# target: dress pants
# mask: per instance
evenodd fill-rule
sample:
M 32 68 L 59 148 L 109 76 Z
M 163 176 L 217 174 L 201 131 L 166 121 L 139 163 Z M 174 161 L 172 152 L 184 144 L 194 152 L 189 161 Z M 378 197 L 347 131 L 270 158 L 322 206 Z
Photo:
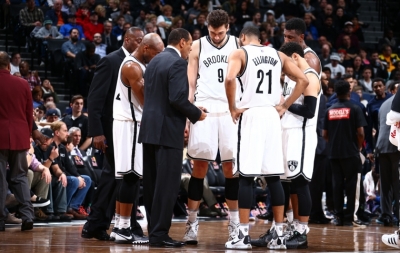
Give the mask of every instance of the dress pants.
M 399 168 L 400 152 L 396 152 L 394 153 L 379 153 L 380 160 L 379 158 L 380 166 L 380 189 L 381 203 L 382 215 L 388 216 L 393 220 L 392 209 L 392 203 L 394 199 L 395 205 L 395 209 L 398 210 L 399 188 Z
M 359 156 L 346 158 L 338 159 L 330 159 L 330 161 L 332 172 L 333 194 L 335 214 L 344 221 L 348 222 L 352 222 L 354 218 L 355 204 L 356 192 L 358 185 L 358 174 L 361 168 L 361 160 Z M 345 211 L 343 210 L 344 200 L 343 190 L 345 190 L 347 198 L 347 207 Z
M 23 221 L 32 220 L 34 219 L 34 212 L 33 207 L 31 202 L 31 198 L 27 175 L 28 167 L 26 156 L 26 150 L 21 150 L 17 151 L 11 150 L 0 150 L 0 220 L 5 220 L 7 217 L 7 213 L 4 212 L 7 193 L 9 188 L 14 194 L 17 201 L 21 204 L 19 210 L 21 214 Z M 9 164 L 10 181 L 7 185 L 6 175 L 7 163 Z
M 173 208 L 177 199 L 180 185 L 182 166 L 182 155 L 183 149 L 177 149 L 164 146 L 143 143 L 143 180 L 144 200 L 147 216 L 149 236 L 149 243 L 158 243 L 170 238 L 168 234 L 170 229 L 173 212 Z
M 326 169 L 327 159 L 326 155 L 320 155 L 316 154 L 314 162 L 314 168 L 313 172 L 312 179 L 309 185 L 312 203 L 312 206 L 310 216 L 311 219 L 319 220 L 325 218 L 324 212 L 322 208 L 322 204 L 321 200 L 325 185 L 325 181 L 323 180 L 326 176 Z

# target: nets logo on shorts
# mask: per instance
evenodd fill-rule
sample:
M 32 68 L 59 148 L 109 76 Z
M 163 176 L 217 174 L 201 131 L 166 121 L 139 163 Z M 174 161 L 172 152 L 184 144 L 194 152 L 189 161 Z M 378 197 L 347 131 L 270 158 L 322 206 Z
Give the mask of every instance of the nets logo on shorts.
M 292 161 L 288 161 L 287 163 L 288 165 L 288 169 L 293 172 L 297 167 L 298 165 L 298 161 L 290 160 Z
M 329 110 L 329 120 L 336 120 L 349 119 L 350 117 L 350 108 L 337 108 Z

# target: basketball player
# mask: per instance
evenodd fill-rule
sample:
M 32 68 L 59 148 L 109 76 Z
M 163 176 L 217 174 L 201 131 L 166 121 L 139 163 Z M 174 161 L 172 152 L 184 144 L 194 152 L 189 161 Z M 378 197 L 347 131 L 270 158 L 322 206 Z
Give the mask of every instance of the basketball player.
M 235 233 L 239 224 L 239 219 L 237 199 L 238 192 L 238 178 L 233 178 L 232 171 L 232 159 L 233 155 L 232 150 L 234 144 L 231 138 L 235 131 L 235 127 L 230 118 L 228 105 L 225 93 L 224 84 L 226 73 L 228 56 L 234 50 L 238 48 L 238 41 L 236 37 L 227 35 L 229 27 L 229 16 L 224 10 L 214 10 L 207 17 L 209 36 L 205 36 L 193 42 L 192 50 L 189 56 L 188 70 L 189 88 L 189 100 L 198 106 L 202 106 L 208 110 L 207 120 L 199 122 L 190 125 L 190 131 L 187 156 L 194 160 L 193 172 L 189 182 L 188 191 L 188 203 L 189 215 L 183 240 L 188 244 L 197 244 L 198 221 L 197 214 L 200 202 L 203 192 L 203 182 L 207 172 L 208 166 L 208 162 L 214 161 L 219 149 L 225 178 L 225 198 L 230 210 L 230 221 L 228 226 L 229 238 Z
M 285 178 L 291 179 L 291 186 L 297 194 L 298 202 L 297 211 L 299 222 L 294 224 L 294 230 L 292 235 L 287 241 L 287 248 L 307 248 L 307 234 L 309 216 L 311 209 L 311 198 L 308 184 L 312 177 L 316 146 L 317 146 L 317 134 L 316 129 L 318 117 L 316 116 L 322 91 L 318 74 L 315 70 L 311 68 L 303 57 L 304 53 L 302 48 L 299 44 L 292 42 L 287 42 L 280 47 L 280 51 L 293 59 L 296 64 L 304 73 L 309 81 L 309 85 L 304 92 L 294 103 L 288 110 L 282 118 L 282 136 L 285 171 Z M 285 99 L 289 97 L 296 84 L 289 76 L 286 76 L 284 86 L 283 95 Z
M 144 103 L 144 87 L 143 76 L 146 66 L 154 56 L 164 50 L 164 45 L 162 39 L 156 34 L 152 33 L 144 36 L 140 45 L 136 51 L 125 58 L 120 67 L 114 99 L 113 110 L 113 138 L 115 162 L 117 185 L 117 191 L 115 221 L 115 229 L 113 229 L 114 234 L 109 237 L 115 237 L 115 243 L 135 243 L 134 237 L 131 233 L 130 226 L 130 220 L 133 204 L 139 191 L 139 180 L 142 176 L 142 145 L 137 142 L 137 138 L 139 130 L 142 113 L 142 107 Z
M 284 173 L 282 149 L 281 126 L 280 118 L 291 105 L 303 92 L 308 85 L 308 80 L 301 70 L 296 66 L 290 58 L 272 48 L 263 46 L 259 42 L 259 30 L 254 27 L 248 27 L 241 30 L 240 39 L 243 47 L 232 52 L 228 59 L 228 70 L 225 84 L 229 107 L 233 121 L 238 124 L 237 133 L 231 137 L 237 137 L 234 153 L 235 166 L 233 170 L 234 174 L 239 175 L 239 206 L 240 224 L 239 231 L 234 238 L 225 244 L 225 248 L 236 249 L 251 249 L 248 219 L 252 202 L 254 177 L 259 176 L 264 176 L 271 193 L 271 202 L 276 223 L 272 239 L 268 244 L 269 249 L 286 249 L 285 240 L 283 233 L 284 194 L 279 175 Z M 282 91 L 280 81 L 282 71 L 291 76 L 297 84 L 294 88 L 291 95 L 280 105 Z M 239 79 L 242 93 L 240 101 L 236 104 L 236 78 Z

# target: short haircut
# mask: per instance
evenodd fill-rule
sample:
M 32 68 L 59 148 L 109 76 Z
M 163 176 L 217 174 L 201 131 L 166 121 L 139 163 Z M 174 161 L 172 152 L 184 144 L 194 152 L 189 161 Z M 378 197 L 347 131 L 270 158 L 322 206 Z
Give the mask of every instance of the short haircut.
M 21 53 L 17 51 L 13 51 L 15 52 L 12 52 L 11 57 L 12 58 Z
M 370 70 L 372 74 L 372 70 L 371 67 L 367 66 L 363 69 L 363 74 L 366 70 Z
M 79 30 L 76 28 L 72 28 L 71 30 L 70 28 L 69 34 L 71 35 L 73 30 L 74 30 L 78 31 L 78 35 L 79 34 Z
M 3 69 L 7 68 L 8 67 L 10 63 L 10 59 L 8 53 L 4 51 L 0 51 L 0 68 Z
M 341 96 L 347 95 L 350 91 L 350 85 L 347 81 L 341 80 L 340 80 L 336 82 L 334 86 L 335 91 L 338 97 Z
M 340 79 L 345 80 L 352 78 L 353 78 L 353 76 L 349 74 L 345 74 L 341 76 L 343 77 Z
M 44 113 L 45 114 L 47 110 L 45 106 L 42 104 L 40 105 L 35 109 L 37 109 L 42 110 Z
M 71 127 L 68 131 L 69 134 L 72 134 L 77 131 L 81 132 L 81 129 L 78 127 Z
M 331 73 L 331 69 L 328 67 L 323 67 L 322 70 L 322 72 L 329 71 L 329 73 Z
M 108 20 L 105 20 L 103 23 L 104 27 L 106 24 L 111 24 L 112 26 L 112 22 Z
M 303 19 L 297 18 L 292 18 L 286 22 L 285 29 L 288 30 L 295 30 L 297 34 L 302 35 L 300 34 L 305 34 L 306 29 L 306 25 Z
M 72 143 L 73 141 L 73 137 L 69 135 L 67 138 L 66 145 L 68 145 Z
M 86 52 L 90 50 L 95 50 L 96 46 L 92 43 L 85 43 L 86 48 Z
M 165 4 L 162 8 L 162 12 L 169 10 L 172 11 L 173 9 L 171 5 L 166 4 L 166 6 Z
M 226 27 L 228 26 L 229 22 L 229 16 L 227 12 L 223 10 L 215 10 L 211 12 L 210 12 L 207 17 L 207 21 L 208 25 L 214 28 L 218 28 L 224 25 Z
M 384 86 L 385 84 L 385 80 L 382 78 L 376 77 L 378 78 L 374 78 L 372 81 L 372 86 L 373 86 L 375 82 L 381 82 Z
M 260 33 L 259 28 L 251 26 L 250 26 L 243 28 L 241 31 L 239 36 L 241 36 L 243 34 L 246 36 L 253 36 L 258 38 L 260 37 Z
M 80 99 L 84 99 L 82 95 L 78 94 L 79 95 L 74 95 L 71 99 L 71 103 L 73 104 L 76 100 Z
M 297 43 L 293 42 L 287 42 L 283 44 L 279 50 L 280 51 L 286 55 L 290 57 L 294 54 L 292 53 L 296 53 L 299 55 L 304 58 L 304 51 L 301 46 Z
M 393 82 L 389 85 L 388 90 L 391 91 L 395 90 L 397 84 L 398 86 L 400 83 L 398 80 L 397 82 Z
M 53 122 L 51 125 L 51 129 L 54 131 L 52 132 L 59 131 L 63 125 L 67 125 L 62 121 L 55 121 L 57 122 Z
M 47 93 L 43 95 L 43 100 L 45 101 L 48 99 L 46 98 L 53 97 L 54 102 L 56 98 L 54 94 L 52 93 Z
M 168 37 L 168 45 L 177 45 L 181 40 L 182 39 L 186 40 L 184 41 L 189 41 L 190 37 L 190 33 L 185 29 L 181 28 L 178 28 L 171 31 Z

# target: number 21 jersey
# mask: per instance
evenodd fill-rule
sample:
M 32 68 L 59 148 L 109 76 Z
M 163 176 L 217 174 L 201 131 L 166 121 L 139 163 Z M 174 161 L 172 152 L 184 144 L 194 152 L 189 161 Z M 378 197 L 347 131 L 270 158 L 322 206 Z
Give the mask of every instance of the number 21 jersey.
M 195 101 L 200 102 L 210 99 L 214 100 L 216 102 L 221 102 L 227 105 L 227 99 L 225 91 L 225 80 L 228 63 L 228 58 L 231 52 L 238 48 L 237 40 L 235 36 L 226 35 L 227 39 L 224 45 L 219 48 L 213 45 L 209 36 L 205 36 L 199 39 L 200 47 L 199 57 L 198 76 L 195 97 Z
M 237 89 L 241 89 L 242 93 L 240 100 L 237 104 L 237 108 L 242 108 L 265 107 L 278 105 L 280 101 L 282 90 L 280 82 L 280 78 L 282 70 L 282 63 L 277 51 L 273 48 L 259 45 L 247 45 L 242 47 L 246 55 L 246 64 L 240 76 L 238 77 L 240 85 Z

